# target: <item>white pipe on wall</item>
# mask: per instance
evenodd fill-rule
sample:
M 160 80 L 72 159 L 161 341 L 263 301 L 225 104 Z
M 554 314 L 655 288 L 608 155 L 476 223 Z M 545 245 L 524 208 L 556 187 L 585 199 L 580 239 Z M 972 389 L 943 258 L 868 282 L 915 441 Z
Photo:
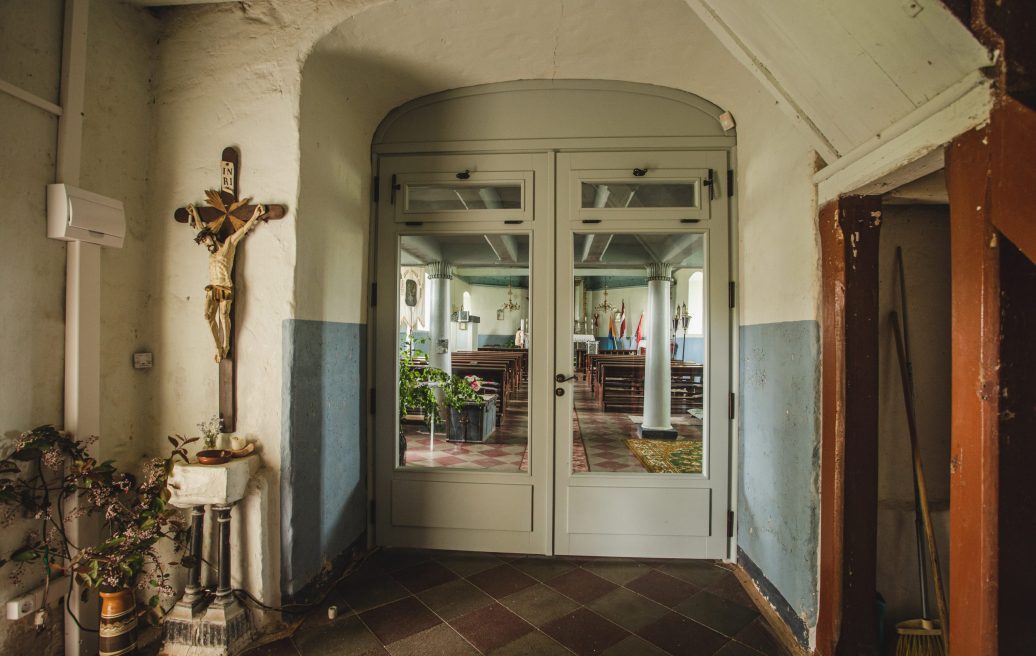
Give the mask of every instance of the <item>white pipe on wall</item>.
M 64 428 L 79 439 L 100 435 L 100 284 L 101 246 L 72 240 L 67 246 L 66 277 Z M 85 97 L 89 0 L 66 0 L 61 79 L 61 100 L 64 110 L 58 119 L 56 182 L 79 186 L 82 146 Z M 98 634 L 82 630 L 66 611 L 64 622 L 64 649 L 66 656 L 77 656 L 98 653 Z M 84 627 L 96 627 L 99 621 L 99 601 L 96 595 L 88 595 L 85 603 L 77 593 L 69 597 L 69 607 Z M 76 544 L 93 544 L 99 535 L 97 522 L 82 519 L 70 523 L 67 530 L 70 540 Z M 99 440 L 95 447 L 95 456 L 102 460 L 104 444 Z

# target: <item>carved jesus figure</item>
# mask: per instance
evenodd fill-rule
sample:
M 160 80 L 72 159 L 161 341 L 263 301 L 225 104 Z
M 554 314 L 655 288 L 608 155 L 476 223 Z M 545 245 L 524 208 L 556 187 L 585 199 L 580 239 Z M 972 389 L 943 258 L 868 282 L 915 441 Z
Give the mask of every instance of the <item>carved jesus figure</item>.
M 264 212 L 263 205 L 256 205 L 252 215 L 244 225 L 225 238 L 222 243 L 218 240 L 216 231 L 203 224 L 193 206 L 188 206 L 192 227 L 201 227 L 194 241 L 204 243 L 209 253 L 209 276 L 210 284 L 205 287 L 205 301 L 204 316 L 209 324 L 216 347 L 215 362 L 220 363 L 229 353 L 232 328 L 230 314 L 233 297 L 233 285 L 232 274 L 236 249 L 241 240 L 253 229 Z

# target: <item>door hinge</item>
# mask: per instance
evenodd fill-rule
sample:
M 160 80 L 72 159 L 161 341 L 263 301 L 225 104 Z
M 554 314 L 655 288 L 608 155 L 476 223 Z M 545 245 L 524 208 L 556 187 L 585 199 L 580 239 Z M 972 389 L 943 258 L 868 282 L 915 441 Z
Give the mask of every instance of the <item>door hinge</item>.
M 391 179 L 390 196 L 390 204 L 395 205 L 396 191 L 400 189 L 400 185 L 397 183 L 397 178 L 396 174 L 393 174 Z
M 734 193 L 734 170 L 727 170 L 727 187 L 728 197 L 733 197 Z
M 370 307 L 376 307 L 377 301 L 377 282 L 371 283 L 370 298 Z
M 735 416 L 735 393 L 730 391 L 728 402 L 728 415 L 730 420 L 734 420 Z
M 369 393 L 369 412 L 372 416 L 376 414 L 376 388 L 370 388 Z
M 374 203 L 378 203 L 380 198 L 380 177 L 375 175 L 373 179 L 372 190 L 372 200 Z
M 727 537 L 732 539 L 734 532 L 734 517 L 735 519 L 734 511 L 728 509 L 727 518 Z
M 728 283 L 728 300 L 729 308 L 732 309 L 735 307 L 736 291 L 736 284 L 733 280 Z
M 708 171 L 708 176 L 705 180 L 701 181 L 704 186 L 708 187 L 709 193 L 709 200 L 713 200 L 715 197 L 715 186 L 714 171 L 710 168 Z

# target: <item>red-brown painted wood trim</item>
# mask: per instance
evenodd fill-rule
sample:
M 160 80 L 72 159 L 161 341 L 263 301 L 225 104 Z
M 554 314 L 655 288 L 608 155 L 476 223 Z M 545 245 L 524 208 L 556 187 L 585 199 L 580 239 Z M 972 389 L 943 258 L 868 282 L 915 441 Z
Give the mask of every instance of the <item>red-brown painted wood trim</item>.
M 991 165 L 990 128 L 967 132 L 953 141 L 946 153 L 946 174 L 951 216 L 952 362 L 950 549 L 950 623 L 949 644 L 951 656 L 997 655 L 998 513 L 998 447 L 999 267 L 996 231 L 991 222 Z
M 877 641 L 876 576 L 877 568 L 878 434 L 878 257 L 881 209 L 881 196 L 850 196 L 839 199 L 839 221 L 844 235 L 845 283 L 844 355 L 846 364 L 844 379 L 843 510 L 842 537 L 842 612 L 841 629 L 835 653 L 846 656 L 876 656 L 879 652 Z
M 822 252 L 822 402 L 820 614 L 818 618 L 817 649 L 818 654 L 877 655 L 875 594 L 876 562 L 878 367 L 877 361 L 878 257 L 881 197 L 844 197 L 822 208 L 819 215 Z
M 816 651 L 819 656 L 833 656 L 840 632 L 842 603 L 842 546 L 844 451 L 844 392 L 845 354 L 844 350 L 845 278 L 844 236 L 840 226 L 838 201 L 823 205 L 819 212 L 819 229 L 821 244 L 822 301 L 821 350 L 821 417 L 820 580 Z
M 1036 262 L 1036 209 L 1033 198 L 1036 187 L 1036 166 L 1033 161 L 1036 156 L 1036 113 L 1008 96 L 998 102 L 992 114 L 990 126 L 992 141 L 992 209 L 991 220 L 994 226 L 1003 233 L 1031 260 Z

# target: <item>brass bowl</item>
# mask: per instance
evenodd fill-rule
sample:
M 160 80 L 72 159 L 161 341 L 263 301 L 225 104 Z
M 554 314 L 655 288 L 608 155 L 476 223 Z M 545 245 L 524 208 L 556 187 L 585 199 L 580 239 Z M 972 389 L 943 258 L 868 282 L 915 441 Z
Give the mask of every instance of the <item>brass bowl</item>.
M 223 464 L 230 461 L 233 457 L 233 452 L 227 450 L 215 449 L 203 450 L 197 453 L 197 460 L 199 464 L 208 465 L 216 465 Z

